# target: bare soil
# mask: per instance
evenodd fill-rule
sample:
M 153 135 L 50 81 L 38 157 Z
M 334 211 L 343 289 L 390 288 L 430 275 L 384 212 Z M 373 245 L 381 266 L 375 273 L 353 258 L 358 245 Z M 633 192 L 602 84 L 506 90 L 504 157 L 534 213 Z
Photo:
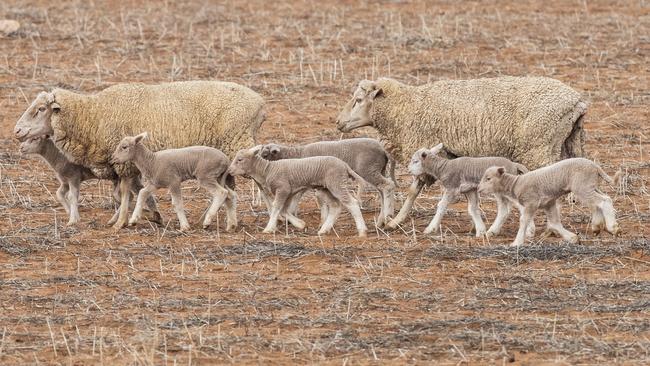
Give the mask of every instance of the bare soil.
M 18 33 L 0 39 L 0 364 L 152 364 L 279 363 L 366 364 L 372 363 L 453 364 L 647 364 L 650 360 L 650 143 L 650 4 L 646 1 L 468 1 L 464 2 L 344 1 L 228 1 L 220 4 L 204 1 L 66 1 L 2 0 L 0 18 L 16 19 L 23 25 Z M 589 217 L 585 208 L 567 203 L 562 208 L 564 225 L 581 235 L 581 244 L 571 245 L 554 238 L 536 240 L 518 249 L 507 246 L 516 232 L 517 214 L 510 217 L 503 236 L 490 241 L 472 238 L 464 201 L 455 204 L 443 222 L 443 236 L 426 236 L 420 233 L 431 218 L 441 191 L 435 186 L 419 199 L 410 220 L 398 231 L 384 232 L 373 227 L 378 204 L 372 192 L 365 193 L 364 215 L 373 233 L 366 239 L 357 239 L 352 219 L 344 213 L 333 235 L 317 237 L 318 211 L 313 199 L 305 199 L 301 214 L 309 225 L 303 232 L 289 227 L 274 235 L 261 234 L 267 212 L 254 203 L 250 182 L 238 180 L 240 227 L 236 233 L 223 233 L 223 215 L 218 228 L 199 229 L 199 220 L 208 198 L 191 182 L 185 186 L 188 214 L 195 230 L 180 234 L 166 191 L 157 193 L 167 223 L 161 227 L 145 223 L 115 233 L 106 224 L 112 213 L 108 182 L 88 182 L 82 189 L 82 225 L 65 228 L 67 217 L 53 196 L 58 182 L 40 159 L 20 156 L 11 129 L 37 92 L 58 86 L 85 92 L 96 92 L 116 83 L 202 79 L 231 80 L 253 88 L 268 100 L 268 118 L 260 130 L 260 141 L 299 143 L 342 137 L 333 120 L 359 80 L 390 76 L 411 84 L 501 75 L 536 75 L 554 77 L 583 92 L 591 102 L 586 120 L 588 154 L 612 174 L 621 166 L 626 175 L 621 187 L 603 189 L 613 197 L 623 231 L 622 237 L 592 236 L 587 232 Z M 400 165 L 398 203 L 411 179 Z M 488 200 L 482 205 L 489 222 L 495 217 L 494 203 Z M 372 129 L 352 134 L 374 136 Z

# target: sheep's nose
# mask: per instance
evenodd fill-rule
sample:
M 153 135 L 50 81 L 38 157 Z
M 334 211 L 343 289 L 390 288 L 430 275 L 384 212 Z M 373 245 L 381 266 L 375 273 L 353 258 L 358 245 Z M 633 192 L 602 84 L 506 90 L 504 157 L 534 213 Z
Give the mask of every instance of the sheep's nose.
M 28 129 L 24 129 L 21 127 L 15 127 L 14 130 L 14 136 L 19 139 L 25 136 L 29 131 Z

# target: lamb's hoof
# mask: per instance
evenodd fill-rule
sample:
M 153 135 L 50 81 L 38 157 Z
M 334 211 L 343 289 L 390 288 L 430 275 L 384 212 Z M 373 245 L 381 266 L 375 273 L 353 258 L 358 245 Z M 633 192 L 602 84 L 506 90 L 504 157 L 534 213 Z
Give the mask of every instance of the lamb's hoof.
M 202 227 L 205 231 L 206 230 L 209 228 L 210 224 L 203 224 Z
M 579 236 L 577 235 L 572 235 L 567 241 L 571 244 L 578 244 L 580 241 Z
M 478 238 L 484 237 L 486 235 L 486 231 L 484 230 L 479 230 L 478 232 L 477 230 L 475 237 Z
M 398 224 L 393 221 L 391 221 L 383 228 L 387 229 L 392 230 L 396 229 Z
M 125 227 L 126 226 L 126 222 L 120 221 L 118 221 L 112 226 L 113 230 L 118 231 Z
M 510 247 L 520 247 L 521 245 L 521 243 L 515 242 L 514 242 L 510 244 Z
M 180 227 L 179 231 L 184 232 L 190 231 L 190 229 L 191 229 L 189 225 L 185 226 L 180 226 Z
M 622 230 L 620 228 L 618 224 L 615 224 L 613 229 L 610 233 L 614 236 L 620 236 L 622 234 Z
M 320 230 L 316 233 L 319 235 L 325 235 L 330 233 L 330 230 Z
M 487 238 L 491 238 L 497 236 L 498 236 L 499 233 L 495 231 L 488 230 L 485 235 L 486 235 Z
M 593 236 L 597 236 L 601 233 L 602 229 L 602 227 L 600 226 L 592 226 L 591 229 L 591 233 Z
M 299 219 L 292 223 L 292 224 L 294 227 L 300 230 L 304 229 L 306 225 L 304 221 Z
M 128 222 L 128 226 L 135 226 L 138 220 L 131 220 Z
M 366 231 L 363 231 L 359 232 L 358 236 L 362 238 L 363 238 L 367 237 L 367 233 Z
M 428 235 L 434 232 L 438 232 L 439 230 L 439 228 L 431 228 L 427 227 L 423 232 L 423 234 Z
M 66 225 L 66 226 L 71 227 L 77 226 L 76 225 L 80 222 L 77 220 L 69 220 Z
M 270 234 L 270 233 L 274 233 L 276 231 L 272 229 L 265 229 L 261 232 L 263 233 Z
M 107 222 L 107 226 L 111 226 L 115 224 L 116 223 L 116 219 L 112 218 Z

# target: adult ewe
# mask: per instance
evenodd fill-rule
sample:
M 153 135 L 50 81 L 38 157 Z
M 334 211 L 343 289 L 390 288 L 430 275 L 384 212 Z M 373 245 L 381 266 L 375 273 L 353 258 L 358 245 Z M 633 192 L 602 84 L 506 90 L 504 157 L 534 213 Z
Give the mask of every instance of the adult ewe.
M 144 130 L 151 132 L 149 145 L 154 151 L 196 145 L 216 147 L 232 157 L 238 150 L 255 145 L 255 134 L 264 119 L 264 99 L 249 88 L 231 82 L 203 81 L 188 81 L 148 85 L 139 83 L 115 85 L 93 95 L 84 95 L 61 89 L 40 93 L 18 121 L 14 130 L 15 137 L 22 141 L 29 138 L 45 135 L 53 135 L 56 145 L 75 163 L 90 168 L 100 179 L 116 172 L 120 178 L 121 203 L 119 216 L 113 228 L 119 229 L 127 223 L 130 186 L 139 172 L 132 163 L 110 164 L 111 155 L 117 145 L 125 135 L 134 135 Z
M 338 129 L 345 133 L 367 125 L 377 129 L 392 156 L 403 162 L 409 161 L 410 155 L 422 146 L 434 146 L 442 141 L 449 156 L 501 156 L 535 169 L 564 158 L 582 156 L 584 143 L 583 116 L 586 112 L 587 105 L 578 92 L 557 80 L 541 77 L 500 77 L 469 80 L 447 80 L 419 86 L 410 86 L 388 78 L 381 78 L 375 81 L 364 80 L 360 82 L 352 98 L 344 107 L 337 119 Z M 424 177 L 414 181 L 398 217 L 405 218 L 421 188 L 435 180 Z M 400 223 L 393 220 L 387 226 L 394 227 Z

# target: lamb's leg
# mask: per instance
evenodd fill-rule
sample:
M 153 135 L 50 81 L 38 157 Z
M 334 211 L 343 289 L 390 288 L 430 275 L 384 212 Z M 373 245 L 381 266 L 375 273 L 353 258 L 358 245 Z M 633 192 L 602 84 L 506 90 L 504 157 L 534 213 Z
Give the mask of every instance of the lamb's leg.
M 148 184 L 139 190 L 137 197 L 136 204 L 134 210 L 128 223 L 130 225 L 134 225 L 141 219 L 143 208 L 143 206 L 145 203 L 155 190 L 155 186 Z
M 316 190 L 316 196 L 320 209 L 320 221 L 319 225 L 322 227 L 326 220 L 329 215 L 330 204 L 333 202 L 331 197 L 327 191 L 323 190 Z
M 453 200 L 454 196 L 455 195 L 448 190 L 445 190 L 441 199 L 437 206 L 436 213 L 433 218 L 429 225 L 424 229 L 424 234 L 428 234 L 439 231 L 442 218 L 446 212 L 448 204 Z
M 615 214 L 615 210 L 613 206 L 611 198 L 605 195 L 600 195 L 600 201 L 597 206 L 601 211 L 604 217 L 605 225 L 606 230 L 613 235 L 616 236 L 620 234 L 620 228 L 616 220 Z
M 388 220 L 388 218 L 393 216 L 394 212 L 393 204 L 394 200 L 394 196 L 395 184 L 389 179 L 385 177 L 380 174 L 376 174 L 378 175 L 369 178 L 369 182 L 374 185 L 379 192 L 381 207 L 379 217 L 376 224 L 380 227 L 384 226 Z
M 79 202 L 78 204 L 79 196 L 79 188 L 81 184 L 80 179 L 75 179 L 69 182 L 69 188 L 70 190 L 68 194 L 69 196 L 69 203 L 70 211 L 69 220 L 67 225 L 71 226 L 77 224 L 80 219 L 78 210 Z
M 565 229 L 561 223 L 560 209 L 556 201 L 551 202 L 553 203 L 548 204 L 545 208 L 547 219 L 547 225 L 549 229 L 553 231 L 559 235 L 565 240 L 569 242 L 574 244 L 579 242 L 579 237 L 575 234 Z
M 146 216 L 148 220 L 157 224 L 162 224 L 163 221 L 155 200 L 153 195 L 150 194 L 147 198 L 146 202 L 147 206 L 147 211 L 149 212 L 149 216 Z M 143 187 L 142 183 L 140 178 L 137 177 L 133 179 L 133 183 L 132 192 L 135 197 L 137 197 L 140 191 Z
M 479 199 L 478 194 L 476 190 L 472 190 L 465 193 L 468 200 L 468 211 L 473 221 L 476 232 L 476 237 L 481 237 L 485 235 L 486 229 L 485 224 L 483 223 L 479 209 Z
M 61 183 L 59 187 L 56 192 L 56 197 L 57 199 L 61 204 L 68 215 L 70 214 L 70 208 L 67 196 L 69 189 L 69 184 L 67 183 Z
M 399 212 L 396 217 L 387 224 L 387 228 L 392 229 L 396 228 L 397 226 L 405 220 L 413 206 L 415 200 L 422 190 L 426 183 L 423 179 L 416 178 L 411 185 L 408 190 L 407 197 L 402 206 Z
M 120 181 L 120 189 L 121 197 L 119 211 L 117 219 L 113 227 L 116 231 L 122 228 L 126 225 L 127 221 L 131 191 L 132 181 L 133 178 L 122 178 Z
M 364 187 L 362 183 L 359 183 L 357 189 L 355 196 L 356 199 L 359 203 L 360 210 L 361 209 L 363 208 L 362 199 L 362 195 L 364 192 Z
M 217 184 L 210 191 L 213 196 L 211 204 L 206 214 L 203 224 L 203 228 L 206 229 L 210 226 L 214 216 L 227 198 L 229 193 L 225 188 Z M 204 183 L 204 187 L 209 188 L 209 184 Z
M 180 226 L 180 231 L 187 231 L 191 228 L 184 212 L 183 199 L 182 199 L 180 182 L 170 185 L 169 189 L 172 199 L 172 204 L 175 211 L 179 220 Z
M 489 229 L 486 235 L 489 237 L 495 236 L 499 234 L 501 230 L 503 224 L 507 218 L 509 214 L 511 209 L 511 205 L 509 201 L 503 197 L 499 195 L 496 196 L 497 206 L 497 215 L 494 222 Z
M 530 222 L 534 219 L 534 214 L 537 209 L 536 205 L 529 205 L 521 208 L 520 223 L 516 238 L 515 239 L 511 246 L 519 246 L 524 244 L 525 239 L 527 230 L 530 225 Z
M 526 238 L 533 238 L 535 234 L 536 228 L 534 221 L 534 215 L 533 217 L 529 222 L 527 227 L 526 228 L 525 234 Z M 518 208 L 520 212 L 520 216 L 521 218 L 524 214 L 524 207 L 518 204 Z M 537 210 L 537 209 L 538 208 L 534 209 Z
M 336 199 L 327 191 L 319 191 L 321 192 L 319 196 L 324 201 L 322 207 L 328 207 L 326 217 L 321 219 L 321 227 L 318 232 L 318 235 L 321 235 L 329 233 L 341 212 L 341 206 L 340 202 Z M 323 212 L 321 210 L 321 215 Z
M 227 222 L 226 231 L 229 231 L 237 227 L 238 224 L 236 207 L 237 203 L 237 195 L 235 191 L 229 188 L 225 188 L 228 190 L 228 196 L 225 202 L 227 215 Z
M 305 222 L 302 220 L 296 217 L 291 213 L 285 211 L 283 215 L 282 212 L 278 217 L 283 223 L 286 217 L 287 221 L 295 227 L 301 230 L 305 228 Z M 256 181 L 255 184 L 260 188 L 261 196 L 266 206 L 269 213 L 272 211 L 272 204 L 271 200 L 269 196 L 259 184 Z M 297 198 L 296 206 L 300 199 L 301 198 Z
M 298 192 L 292 196 L 288 204 L 288 209 L 287 207 L 286 213 L 287 213 L 294 216 L 295 217 L 298 213 L 299 203 L 304 193 L 305 192 Z
M 598 205 L 592 205 L 591 209 L 592 213 L 591 228 L 592 234 L 597 236 L 604 229 L 606 224 L 604 215 L 602 211 Z
M 290 193 L 285 191 L 276 191 L 275 198 L 271 207 L 270 213 L 270 217 L 269 221 L 267 225 L 263 231 L 265 233 L 271 233 L 275 232 L 280 214 L 285 205 Z
M 350 213 L 353 216 L 358 233 L 359 237 L 367 237 L 367 227 L 364 220 L 359 206 L 357 201 L 350 193 L 339 186 L 331 186 L 327 188 L 333 199 L 340 202 Z

